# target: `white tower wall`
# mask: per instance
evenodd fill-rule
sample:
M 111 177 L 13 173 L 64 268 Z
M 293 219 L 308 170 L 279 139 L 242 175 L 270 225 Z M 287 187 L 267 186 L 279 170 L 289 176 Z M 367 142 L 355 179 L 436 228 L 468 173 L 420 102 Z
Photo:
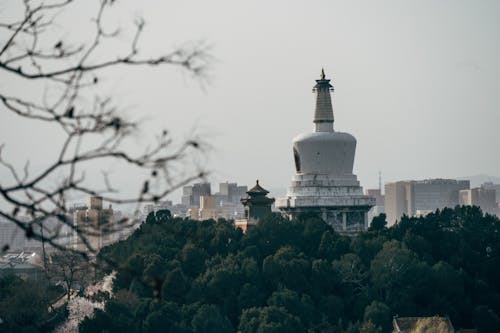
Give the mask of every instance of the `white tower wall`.
M 330 93 L 334 88 L 325 77 L 323 72 L 314 89 L 316 96 L 316 107 L 314 115 L 315 132 L 298 135 L 293 141 L 293 149 L 296 171 L 285 197 L 276 200 L 276 207 L 291 218 L 303 212 L 316 212 L 339 233 L 353 234 L 368 228 L 367 213 L 370 208 L 375 205 L 375 198 L 364 195 L 362 188 L 353 172 L 353 168 L 356 145 L 356 139 L 348 133 L 335 132 L 333 126 L 334 119 Z

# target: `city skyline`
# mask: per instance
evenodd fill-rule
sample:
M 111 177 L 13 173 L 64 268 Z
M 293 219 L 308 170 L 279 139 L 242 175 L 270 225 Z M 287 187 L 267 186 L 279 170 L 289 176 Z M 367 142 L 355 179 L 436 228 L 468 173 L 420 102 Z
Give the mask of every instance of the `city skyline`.
M 123 1 L 116 5 L 123 21 L 142 15 L 147 19 L 143 51 L 152 53 L 188 41 L 202 40 L 209 44 L 214 58 L 207 82 L 189 77 L 185 72 L 174 68 L 152 68 L 123 72 L 114 69 L 105 74 L 109 89 L 117 95 L 130 118 L 142 121 L 144 136 L 136 135 L 130 144 L 131 149 L 141 149 L 164 127 L 178 138 L 187 137 L 193 131 L 211 147 L 196 161 L 211 172 L 207 180 L 214 182 L 233 180 L 250 186 L 258 177 L 270 189 L 285 188 L 293 172 L 293 155 L 289 146 L 295 134 L 311 129 L 314 98 L 309 88 L 323 66 L 335 85 L 334 112 L 341 131 L 354 133 L 358 143 L 354 169 L 365 189 L 378 187 L 378 173 L 381 169 L 384 182 L 407 179 L 454 178 L 482 174 L 499 177 L 500 155 L 494 153 L 500 134 L 496 129 L 500 119 L 500 103 L 495 92 L 500 86 L 500 42 L 496 32 L 500 24 L 493 13 L 498 12 L 499 3 L 489 2 L 478 5 L 467 2 L 426 3 L 386 1 L 387 7 L 365 2 L 344 3 L 319 1 L 313 6 L 293 2 L 266 4 L 266 11 L 261 11 L 259 2 L 236 5 L 227 1 L 198 5 L 194 11 L 192 4 L 141 4 L 140 9 L 131 2 Z M 0 126 L 5 144 L 4 155 L 21 167 L 30 159 L 32 170 L 40 169 L 58 144 L 59 137 L 40 124 L 23 120 L 4 112 Z M 94 15 L 92 7 L 80 2 L 74 9 L 82 11 L 82 19 L 68 31 L 54 31 L 55 36 L 69 37 L 82 35 L 85 24 L 83 18 Z M 132 177 L 115 166 L 105 166 L 115 183 L 121 185 L 123 190 L 135 193 L 138 184 L 129 184 Z M 7 90 L 19 91 L 15 81 L 3 76 L 0 82 Z M 179 201 L 181 193 L 180 189 L 166 199 Z M 5 13 L 14 7 L 6 3 L 2 8 Z M 29 136 L 19 138 L 19 131 L 30 132 Z M 27 94 L 33 94 L 32 87 L 24 87 Z M 72 13 L 62 13 L 62 19 L 68 19 Z M 42 146 L 34 146 L 31 142 L 44 142 Z

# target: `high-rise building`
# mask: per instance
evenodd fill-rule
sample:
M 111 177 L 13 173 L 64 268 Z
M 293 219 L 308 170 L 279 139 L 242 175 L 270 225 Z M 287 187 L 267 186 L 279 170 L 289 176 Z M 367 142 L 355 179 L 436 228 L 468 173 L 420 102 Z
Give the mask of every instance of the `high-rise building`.
M 229 197 L 230 189 L 231 188 L 233 188 L 237 186 L 237 184 L 235 183 L 223 182 L 225 183 L 219 183 L 219 194 L 222 196 Z
M 243 217 L 243 208 L 239 201 L 243 198 L 246 197 L 246 193 L 248 189 L 247 186 L 240 186 L 236 183 L 223 182 L 219 184 L 219 192 L 213 195 L 216 199 L 218 205 L 224 213 L 223 212 L 222 217 L 230 219 Z
M 496 207 L 497 209 L 496 200 L 496 191 L 493 189 L 487 189 L 482 187 L 480 188 L 467 189 L 465 190 L 460 190 L 459 195 L 459 205 L 479 206 L 484 213 L 492 214 L 496 214 Z
M 218 218 L 220 209 L 219 210 L 216 206 L 216 201 L 214 196 L 201 196 L 200 199 L 200 205 L 199 214 L 200 220 L 216 219 Z
M 481 188 L 486 189 L 495 190 L 496 193 L 495 198 L 496 203 L 500 203 L 500 184 L 495 184 L 491 182 L 486 182 L 481 185 Z
M 395 221 L 400 219 L 403 214 L 407 214 L 406 186 L 406 183 L 408 182 L 402 181 L 391 183 L 385 183 L 385 211 L 387 218 L 386 218 L 389 226 L 394 225 Z
M 372 219 L 377 216 L 383 213 L 385 213 L 385 200 L 384 196 L 381 192 L 381 189 L 366 189 L 365 194 L 371 197 L 375 198 L 375 204 L 368 212 L 368 223 L 371 224 Z
M 240 186 L 236 183 L 224 182 L 219 184 L 219 191 L 213 195 L 211 191 L 211 183 L 199 183 L 183 187 L 183 192 L 181 202 L 183 204 L 172 206 L 174 215 L 179 216 L 188 216 L 194 219 L 205 219 L 201 216 L 210 216 L 210 218 L 222 218 L 231 219 L 238 218 L 243 216 L 243 207 L 240 203 L 240 199 L 246 197 L 247 186 Z M 215 200 L 214 204 L 217 214 L 207 215 L 207 207 L 204 214 L 201 210 L 202 202 L 201 197 L 210 198 L 206 200 Z
M 9 251 L 23 250 L 27 248 L 37 246 L 41 246 L 41 243 L 35 240 L 31 239 L 27 239 L 25 231 L 19 227 L 14 223 L 4 218 L 0 217 L 0 248 L 8 248 Z M 29 219 L 24 217 L 18 217 L 18 219 L 27 224 L 29 223 Z
M 452 208 L 459 204 L 459 191 L 470 187 L 470 180 L 440 179 L 428 179 L 424 180 L 401 181 L 385 184 L 385 208 L 388 224 L 391 225 L 401 218 L 403 214 L 410 216 L 422 216 L 439 209 L 447 207 Z
M 375 206 L 384 206 L 385 204 L 384 200 L 384 196 L 381 192 L 381 189 L 367 189 L 365 192 L 365 194 L 374 198 L 375 198 Z
M 200 196 L 211 196 L 211 183 L 196 183 L 189 186 L 183 186 L 182 204 L 188 207 L 200 207 Z
M 66 220 L 59 220 L 65 216 L 55 217 L 48 217 L 43 219 L 39 218 L 32 218 L 24 216 L 18 216 L 17 219 L 21 222 L 31 226 L 37 235 L 41 235 L 55 243 L 62 246 L 70 246 L 73 239 L 73 231 L 71 225 L 71 216 L 66 216 Z M 33 238 L 28 238 L 25 231 L 14 223 L 5 219 L 0 217 L 0 248 L 8 248 L 9 251 L 33 251 L 41 254 L 43 246 L 47 250 L 53 250 L 52 246 L 48 241 L 43 244 L 40 240 Z
M 182 195 L 181 200 L 182 205 L 186 206 L 187 207 L 191 207 L 193 203 L 192 204 L 193 192 L 193 186 L 184 186 Z
M 94 210 L 102 210 L 103 208 L 103 202 L 102 197 L 97 196 L 93 196 L 89 198 L 89 209 Z
M 159 201 L 153 204 L 152 203 L 146 204 L 143 207 L 143 219 L 145 219 L 146 218 L 148 214 L 153 213 L 151 212 L 155 213 L 161 210 L 167 210 L 172 212 L 172 211 L 174 207 L 172 201 L 168 200 L 162 200 L 164 201 Z
M 195 206 L 200 207 L 200 197 L 203 196 L 211 196 L 211 184 L 209 183 L 197 183 L 193 185 L 192 200 L 192 204 Z
M 222 208 L 216 205 L 216 197 L 209 195 L 207 196 L 200 196 L 200 207 L 192 207 L 188 210 L 187 214 L 190 219 L 203 221 L 204 220 L 212 219 L 216 220 L 220 217 L 224 217 L 224 212 Z
M 89 204 L 88 208 L 84 206 L 77 207 L 74 212 L 74 222 L 79 232 L 75 237 L 76 248 L 80 250 L 87 250 L 90 245 L 91 249 L 98 251 L 103 247 L 112 243 L 115 239 L 114 235 L 117 230 L 115 230 L 114 217 L 113 210 L 111 205 L 107 209 L 103 207 L 103 198 L 98 196 L 89 197 Z
M 325 222 L 333 226 L 336 231 L 348 234 L 353 234 L 367 229 L 368 224 L 367 213 L 370 208 L 375 205 L 375 199 L 365 195 L 353 170 L 356 145 L 356 139 L 348 133 L 336 132 L 333 125 L 334 117 L 330 92 L 333 91 L 333 87 L 322 70 L 321 78 L 317 80 L 313 90 L 316 94 L 316 104 L 313 121 L 314 125 L 314 132 L 299 135 L 293 141 L 293 151 L 296 172 L 287 191 L 286 197 L 276 200 L 276 205 L 283 213 L 291 218 L 302 212 L 317 212 Z
M 408 183 L 407 188 L 408 215 L 412 216 L 425 215 L 430 212 L 446 207 L 450 207 L 452 208 L 459 204 L 458 196 L 459 190 L 470 188 L 470 180 L 438 179 L 427 179 L 429 180 L 415 181 Z

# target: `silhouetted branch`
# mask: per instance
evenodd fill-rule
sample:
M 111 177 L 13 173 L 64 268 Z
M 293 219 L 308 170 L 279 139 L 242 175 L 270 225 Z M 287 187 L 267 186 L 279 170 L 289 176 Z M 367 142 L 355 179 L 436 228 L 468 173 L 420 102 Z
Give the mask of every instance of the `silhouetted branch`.
M 35 1 L 23 0 L 24 12 L 20 18 L 0 19 L 0 29 L 6 37 L 0 41 L 0 72 L 12 76 L 20 82 L 36 82 L 42 85 L 44 93 L 43 99 L 30 98 L 22 91 L 15 95 L 0 90 L 0 107 L 3 112 L 10 112 L 28 120 L 42 121 L 62 129 L 65 137 L 57 151 L 56 158 L 40 170 L 30 170 L 29 160 L 20 170 L 3 155 L 4 145 L 0 145 L 0 166 L 9 172 L 13 183 L 0 182 L 0 216 L 13 223 L 23 230 L 28 238 L 45 242 L 57 249 L 68 249 L 59 240 L 62 227 L 70 229 L 87 248 L 83 251 L 70 249 L 75 252 L 96 253 L 89 242 L 87 237 L 101 234 L 101 230 L 84 230 L 73 222 L 73 218 L 69 214 L 68 200 L 83 195 L 98 195 L 110 203 L 133 203 L 156 202 L 180 187 L 204 176 L 206 172 L 201 168 L 185 174 L 173 174 L 172 169 L 175 164 L 187 163 L 190 156 L 206 148 L 198 139 L 192 138 L 178 144 L 164 131 L 155 144 L 141 153 L 132 153 L 124 142 L 140 129 L 137 123 L 126 119 L 112 97 L 102 92 L 99 75 L 101 70 L 121 66 L 127 67 L 172 65 L 181 67 L 198 77 L 203 76 L 210 59 L 207 46 L 203 43 L 195 43 L 166 52 L 157 56 L 141 56 L 139 49 L 145 22 L 142 18 L 134 21 L 135 29 L 125 52 L 109 53 L 103 58 L 101 51 L 99 58 L 95 55 L 119 35 L 120 27 L 110 29 L 104 28 L 104 16 L 111 8 L 114 1 L 99 0 L 96 16 L 92 19 L 93 27 L 90 43 L 70 43 L 63 39 L 48 43 L 51 31 L 56 25 L 58 14 L 72 6 L 73 0 L 55 1 Z M 99 188 L 85 184 L 85 170 L 90 162 L 101 165 L 110 161 L 116 161 L 140 171 L 147 171 L 148 175 L 142 180 L 135 196 L 119 196 L 106 171 L 102 170 L 104 188 Z M 154 190 L 150 184 L 159 182 L 163 185 Z M 51 221 L 56 221 L 55 226 L 49 227 Z

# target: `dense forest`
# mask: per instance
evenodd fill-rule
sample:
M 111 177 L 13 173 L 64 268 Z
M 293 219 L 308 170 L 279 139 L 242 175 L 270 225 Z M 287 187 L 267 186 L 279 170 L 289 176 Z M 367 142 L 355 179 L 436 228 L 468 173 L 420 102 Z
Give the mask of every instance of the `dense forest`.
M 390 332 L 392 316 L 423 316 L 444 315 L 449 317 L 456 328 L 476 327 L 481 332 L 493 332 L 500 327 L 500 222 L 495 216 L 483 215 L 478 207 L 463 207 L 442 210 L 419 218 L 403 217 L 397 225 L 387 229 L 384 215 L 375 218 L 370 230 L 353 238 L 339 235 L 314 215 L 304 215 L 292 222 L 278 215 L 269 216 L 245 234 L 230 221 L 220 220 L 196 221 L 170 217 L 167 211 L 150 214 L 140 228 L 129 238 L 102 250 L 99 258 L 108 271 L 117 270 L 113 295 L 103 310 L 96 310 L 94 318 L 84 320 L 79 327 L 81 332 L 264 332 Z
M 64 292 L 61 287 L 38 282 L 30 279 L 23 280 L 23 279 L 14 275 L 2 275 L 0 278 L 0 332 L 32 333 L 41 332 L 51 332 L 58 323 L 66 318 L 64 311 L 53 311 L 49 307 L 55 300 L 64 295 Z

